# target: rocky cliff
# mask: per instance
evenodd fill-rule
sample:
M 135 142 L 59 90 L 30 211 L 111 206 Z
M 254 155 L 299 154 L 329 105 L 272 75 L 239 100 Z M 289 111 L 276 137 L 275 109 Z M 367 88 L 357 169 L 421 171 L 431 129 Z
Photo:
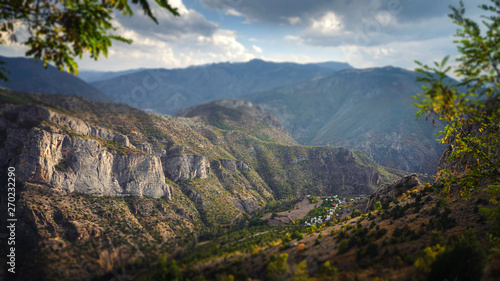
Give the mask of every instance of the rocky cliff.
M 2 156 L 2 166 L 7 164 L 16 167 L 18 180 L 25 184 L 29 182 L 63 189 L 68 191 L 99 196 L 128 196 L 133 195 L 157 198 L 162 197 L 171 198 L 172 187 L 165 183 L 165 178 L 160 158 L 140 151 L 131 145 L 127 137 L 109 130 L 87 124 L 81 120 L 48 109 L 40 106 L 33 105 L 16 107 L 3 107 L 0 114 L 15 122 L 4 119 L 3 123 L 7 132 L 5 144 L 0 150 Z M 21 128 L 18 124 L 39 124 L 30 128 Z M 15 145 L 20 151 L 20 155 L 15 155 L 12 149 Z M 120 147 L 122 151 L 113 150 L 112 147 Z
M 397 198 L 403 193 L 410 191 L 422 185 L 421 184 L 416 174 L 407 175 L 396 181 L 390 184 L 385 184 L 380 187 L 374 194 L 372 194 L 366 208 L 366 211 L 372 210 L 376 203 L 380 201 L 382 205 L 384 204 L 392 202 L 393 198 Z

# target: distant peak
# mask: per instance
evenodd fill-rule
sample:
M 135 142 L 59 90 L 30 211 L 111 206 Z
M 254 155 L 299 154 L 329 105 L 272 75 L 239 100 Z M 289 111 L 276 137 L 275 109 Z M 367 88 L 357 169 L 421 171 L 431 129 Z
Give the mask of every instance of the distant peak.
M 226 99 L 222 99 L 220 100 L 214 101 L 213 104 L 228 108 L 250 107 L 253 107 L 253 104 L 251 102 L 247 101 L 239 100 Z
M 256 58 L 251 60 L 250 59 L 249 63 L 265 63 L 267 62 L 261 59 Z

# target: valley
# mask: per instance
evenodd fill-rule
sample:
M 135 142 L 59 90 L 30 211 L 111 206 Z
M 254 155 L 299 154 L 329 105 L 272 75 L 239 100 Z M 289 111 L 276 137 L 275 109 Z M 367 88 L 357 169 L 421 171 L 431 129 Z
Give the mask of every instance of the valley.
M 5 0 L 0 5 L 0 222 L 7 227 L 0 231 L 0 280 L 29 281 L 498 281 L 500 273 L 500 0 L 446 2 L 442 1 L 227 1 L 209 0 L 29 1 Z
M 24 222 L 21 228 L 23 240 L 27 246 L 23 252 L 30 264 L 48 278 L 65 279 L 75 274 L 85 280 L 96 274 L 101 275 L 114 268 L 135 263 L 145 259 L 149 265 L 159 253 L 188 244 L 195 239 L 210 239 L 231 230 L 254 224 L 261 224 L 260 214 L 277 211 L 310 193 L 321 194 L 333 193 L 347 195 L 372 193 L 378 185 L 396 180 L 403 172 L 379 166 L 362 153 L 338 147 L 306 147 L 297 144 L 276 120 L 274 116 L 247 102 L 224 100 L 188 110 L 184 117 L 163 117 L 122 105 L 108 104 L 74 96 L 30 94 L 3 90 L 0 95 L 2 123 L 0 158 L 2 167 L 15 166 L 19 184 L 24 186 L 19 195 Z M 76 256 L 85 255 L 85 268 L 75 268 Z M 36 256 L 45 256 L 41 261 Z
M 22 273 L 19 280 L 33 280 L 33 272 L 44 279 L 75 280 L 126 278 L 133 280 L 157 280 L 166 275 L 193 280 L 295 280 L 308 277 L 317 280 L 369 280 L 375 276 L 393 280 L 410 280 L 411 275 L 421 279 L 428 275 L 427 249 L 452 248 L 456 239 L 471 239 L 468 243 L 484 243 L 484 238 L 462 237 L 464 231 L 473 225 L 476 237 L 484 237 L 489 229 L 484 215 L 476 210 L 488 203 L 483 193 L 474 192 L 469 200 L 462 199 L 456 191 L 445 197 L 438 191 L 444 187 L 427 174 L 413 174 L 379 165 L 362 152 L 341 147 L 300 145 L 274 115 L 261 106 L 247 101 L 225 99 L 187 108 L 170 117 L 150 113 L 124 105 L 106 103 L 68 95 L 33 94 L 3 89 L 0 93 L 1 167 L 15 166 L 19 185 L 19 212 L 22 216 L 18 238 L 23 244 L 19 249 Z M 484 280 L 493 280 L 498 267 L 493 261 L 485 272 Z M 442 158 L 439 168 L 453 168 Z

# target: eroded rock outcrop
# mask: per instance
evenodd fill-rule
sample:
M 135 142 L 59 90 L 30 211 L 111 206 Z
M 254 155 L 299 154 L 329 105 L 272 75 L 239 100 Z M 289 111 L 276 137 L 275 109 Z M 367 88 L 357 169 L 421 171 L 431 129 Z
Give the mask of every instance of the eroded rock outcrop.
M 246 171 L 250 171 L 252 170 L 247 164 L 242 161 L 226 160 L 221 160 L 219 161 L 220 163 L 219 168 L 221 166 L 228 170 L 233 171 L 239 170 Z
M 391 184 L 386 184 L 381 186 L 375 193 L 371 195 L 366 210 L 372 209 L 376 202 L 380 201 L 382 204 L 392 202 L 393 198 L 400 195 L 408 190 L 411 190 L 421 185 L 420 181 L 418 179 L 416 173 L 411 175 L 407 175 Z
M 107 129 L 89 125 L 81 120 L 37 106 L 25 106 L 20 108 L 8 109 L 11 118 L 16 120 L 7 131 L 7 136 L 3 147 L 0 151 L 3 166 L 8 163 L 15 165 L 19 181 L 26 183 L 30 182 L 60 188 L 68 191 L 100 196 L 106 195 L 113 196 L 126 196 L 131 195 L 151 197 L 155 198 L 164 197 L 170 200 L 172 192 L 172 187 L 166 184 L 161 161 L 159 157 L 143 153 L 126 154 L 110 151 L 102 141 L 111 141 L 119 143 L 132 152 L 136 152 L 126 136 Z M 32 124 L 40 124 L 29 129 L 19 128 L 19 124 Z
M 166 176 L 175 182 L 184 181 L 191 179 L 198 178 L 202 179 L 207 178 L 210 171 L 210 161 L 206 157 L 195 154 L 194 153 L 186 152 L 185 147 L 179 146 L 174 146 L 168 150 L 166 156 L 162 160 Z
M 32 128 L 28 134 L 28 140 L 23 146 L 17 167 L 19 180 L 25 183 L 29 182 L 44 184 L 74 192 L 95 195 L 124 196 L 131 195 L 152 197 L 156 198 L 160 197 L 171 198 L 171 187 L 165 184 L 160 158 L 149 155 L 125 155 L 113 154 L 96 139 L 73 136 L 48 131 L 38 128 Z

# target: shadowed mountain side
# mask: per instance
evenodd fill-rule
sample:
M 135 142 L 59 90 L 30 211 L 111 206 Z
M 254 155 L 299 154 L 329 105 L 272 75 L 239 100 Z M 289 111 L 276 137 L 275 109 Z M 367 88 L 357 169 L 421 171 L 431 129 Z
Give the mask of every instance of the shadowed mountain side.
M 45 69 L 42 62 L 36 62 L 31 58 L 22 58 L 0 57 L 0 61 L 6 62 L 5 69 L 11 73 L 7 75 L 9 82 L 0 81 L 0 86 L 19 91 L 49 94 L 64 94 L 77 95 L 96 100 L 106 101 L 110 102 L 112 100 L 99 90 L 71 74 L 59 70 L 50 64 Z
M 138 68 L 140 69 L 132 69 L 120 71 L 108 71 L 86 70 L 80 70 L 77 76 L 79 78 L 88 83 L 105 80 L 114 78 L 120 76 L 137 72 L 144 70 L 143 68 Z
M 183 109 L 176 113 L 176 116 L 183 117 L 196 117 L 200 118 L 206 123 L 221 129 L 228 130 L 242 130 L 259 139 L 265 141 L 274 141 L 280 143 L 293 145 L 297 144 L 286 129 L 282 126 L 274 115 L 266 111 L 260 106 L 255 106 L 250 102 L 239 100 L 229 100 L 225 99 L 212 102 Z
M 436 140 L 435 134 L 442 128 L 438 123 L 436 129 L 423 120 L 414 120 L 417 109 L 412 106 L 413 96 L 421 90 L 415 80 L 418 74 L 405 70 L 392 67 L 358 70 L 344 70 L 328 76 L 289 86 L 282 87 L 248 96 L 244 98 L 263 107 L 277 116 L 279 121 L 288 129 L 296 141 L 305 145 L 326 145 L 341 146 L 362 151 L 378 163 L 385 166 L 403 170 L 435 174 L 437 164 L 444 149 Z
M 341 69 L 351 68 L 348 64 L 329 62 L 325 68 L 314 64 L 274 63 L 255 59 L 244 63 L 221 63 L 190 67 L 182 69 L 153 69 L 141 71 L 102 81 L 93 82 L 92 85 L 104 92 L 118 102 L 144 109 L 151 110 L 158 113 L 171 115 L 183 108 L 223 98 L 238 98 L 248 94 L 302 81 L 328 74 Z

